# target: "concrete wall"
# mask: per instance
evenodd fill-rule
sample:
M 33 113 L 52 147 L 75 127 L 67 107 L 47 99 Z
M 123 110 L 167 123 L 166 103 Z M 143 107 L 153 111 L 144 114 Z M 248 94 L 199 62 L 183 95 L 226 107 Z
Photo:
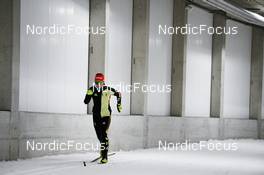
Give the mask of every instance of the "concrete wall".
M 77 141 L 82 143 L 86 142 L 93 143 L 97 142 L 94 129 L 93 131 L 93 126 L 92 117 L 87 115 L 68 115 L 52 114 L 36 113 L 20 112 L 20 127 L 21 129 L 19 145 L 19 158 L 26 158 L 39 156 L 53 154 L 76 152 L 76 150 L 71 149 L 68 151 L 55 152 L 46 150 L 47 151 L 33 151 L 31 150 L 27 151 L 26 146 L 28 141 L 32 141 L 44 143 L 45 142 L 51 142 L 55 140 L 62 142 L 66 142 L 69 140 Z
M 73 141 L 83 143 L 88 143 L 96 145 L 98 142 L 93 126 L 92 115 L 82 115 L 52 114 L 42 113 L 24 112 L 20 112 L 20 126 L 21 130 L 19 142 L 19 157 L 22 158 L 38 157 L 39 156 L 66 153 L 81 152 L 71 149 L 68 151 L 39 151 L 27 150 L 27 143 L 28 141 L 32 143 L 33 141 L 43 143 L 47 143 L 52 142 L 55 140 L 58 142 L 62 142 Z M 144 140 L 144 117 L 140 116 L 112 116 L 111 127 L 109 131 L 110 142 L 111 146 L 111 150 L 130 150 L 143 148 Z
M 264 120 L 262 118 L 260 125 L 260 138 L 263 139 L 264 139 Z
M 11 116 L 10 112 L 8 112 L 0 111 L 0 160 L 8 160 L 9 158 L 9 135 L 10 119 Z
M 238 119 L 223 119 L 223 123 L 221 125 L 223 133 L 223 138 L 254 138 L 256 139 L 258 137 L 257 122 L 256 120 Z
M 195 141 L 213 139 L 246 138 L 257 138 L 257 120 L 235 119 L 203 118 L 205 117 L 184 117 L 178 118 L 166 116 L 118 116 L 114 115 L 112 118 L 109 134 L 110 140 L 110 148 L 112 151 L 123 150 L 130 150 L 146 148 L 157 147 L 160 141 L 174 142 Z M 55 141 L 60 142 L 64 142 L 71 141 L 83 143 L 88 143 L 96 145 L 98 143 L 93 126 L 92 117 L 88 115 L 52 114 L 44 113 L 24 112 L 20 112 L 19 115 L 20 120 L 19 125 L 20 130 L 19 139 L 19 158 L 28 158 L 54 154 L 80 152 L 73 149 L 66 151 L 37 151 L 27 150 L 26 148 L 27 141 L 32 143 L 33 141 L 42 143 Z M 9 138 L 9 132 L 10 112 L 0 112 L 0 160 L 7 160 L 9 157 L 9 145 L 13 143 Z M 262 137 L 264 134 L 264 127 L 262 127 Z
M 21 0 L 21 46 L 20 69 L 20 94 L 19 109 L 22 111 L 49 112 L 62 113 L 86 113 L 86 105 L 79 105 L 83 100 L 86 90 L 88 78 L 88 34 L 83 33 L 78 34 L 79 30 L 76 32 L 71 30 L 69 33 L 51 34 L 47 33 L 33 34 L 27 31 L 27 25 L 41 26 L 43 28 L 53 26 L 54 24 L 58 27 L 65 27 L 67 32 L 68 25 L 84 28 L 89 26 L 89 3 L 85 0 L 74 1 L 68 0 L 57 1 L 51 0 Z
M 142 116 L 112 116 L 112 118 L 109 132 L 110 144 L 111 150 L 128 150 L 141 149 L 145 146 L 144 139 L 147 139 L 144 137 L 145 131 L 145 120 L 146 118 Z

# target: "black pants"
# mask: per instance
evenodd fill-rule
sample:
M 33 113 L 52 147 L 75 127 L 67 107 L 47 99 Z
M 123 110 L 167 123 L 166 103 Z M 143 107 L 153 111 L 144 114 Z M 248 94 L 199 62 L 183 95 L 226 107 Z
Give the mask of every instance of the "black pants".
M 109 146 L 109 141 L 107 133 L 109 127 L 111 122 L 111 117 L 109 116 L 103 117 L 102 118 L 100 114 L 93 113 L 93 118 L 94 126 L 98 140 L 100 141 L 101 147 L 101 154 L 102 158 L 106 158 L 107 159 L 108 150 Z

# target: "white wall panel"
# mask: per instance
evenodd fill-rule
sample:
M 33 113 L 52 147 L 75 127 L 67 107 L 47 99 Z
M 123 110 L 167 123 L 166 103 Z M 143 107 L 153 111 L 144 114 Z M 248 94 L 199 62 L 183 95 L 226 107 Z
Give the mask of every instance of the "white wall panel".
M 226 35 L 226 57 L 224 65 L 224 94 L 223 115 L 224 117 L 239 118 L 248 118 L 249 114 L 249 105 L 250 83 L 250 68 L 251 46 L 251 27 L 245 25 L 240 23 L 229 20 L 227 20 L 227 27 L 238 26 L 238 35 Z
M 210 114 L 210 100 L 211 78 L 211 66 L 212 40 L 212 36 L 205 31 L 201 34 L 193 34 L 187 35 L 186 65 L 186 72 L 185 107 L 185 116 L 199 116 L 208 117 Z M 202 25 L 212 26 L 213 19 L 213 15 L 199 8 L 193 7 L 188 11 L 188 23 L 192 26 L 198 27 Z
M 172 35 L 164 35 L 163 33 L 159 34 L 159 25 L 163 26 L 165 25 L 169 26 L 173 26 L 173 0 L 162 0 L 164 1 L 156 0 L 150 0 L 149 31 L 149 46 L 148 69 L 148 85 L 155 85 L 161 89 L 165 86 L 171 84 L 171 73 L 172 39 Z M 147 94 L 147 104 L 146 113 L 150 115 L 170 115 L 170 93 L 159 92 L 151 93 L 151 92 Z
M 110 13 L 108 25 L 108 36 L 107 47 L 106 74 L 106 82 L 111 85 L 112 84 L 116 89 L 120 89 L 117 85 L 121 83 L 128 85 L 131 83 L 131 60 L 132 38 L 132 18 L 133 0 L 111 0 L 109 5 Z M 122 105 L 123 109 L 122 114 L 130 114 L 130 92 L 122 92 Z M 116 114 L 117 112 L 115 104 L 116 104 L 116 98 L 114 97 L 111 102 L 112 102 L 112 108 L 114 108 L 113 113 Z
M 73 25 L 83 27 L 89 26 L 89 4 L 87 0 L 21 0 L 21 36 L 20 85 L 20 110 L 25 111 L 50 112 L 63 113 L 86 113 L 86 106 L 82 104 L 87 86 L 88 70 L 88 34 L 78 34 L 74 33 L 62 35 L 58 34 L 54 35 L 50 34 L 36 35 L 31 34 L 27 35 L 26 30 L 26 25 L 50 26 L 54 24 L 67 27 L 69 25 Z

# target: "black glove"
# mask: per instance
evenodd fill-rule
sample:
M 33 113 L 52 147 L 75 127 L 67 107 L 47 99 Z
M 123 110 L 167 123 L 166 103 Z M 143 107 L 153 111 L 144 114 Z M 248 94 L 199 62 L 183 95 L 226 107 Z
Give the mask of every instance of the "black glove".
M 119 113 L 122 111 L 122 105 L 121 104 L 117 104 L 117 109 Z

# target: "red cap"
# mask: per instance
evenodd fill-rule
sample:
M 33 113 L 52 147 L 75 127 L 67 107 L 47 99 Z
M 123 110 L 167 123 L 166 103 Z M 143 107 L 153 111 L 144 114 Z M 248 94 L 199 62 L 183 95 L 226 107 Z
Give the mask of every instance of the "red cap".
M 104 81 L 104 74 L 100 73 L 97 73 L 95 76 L 95 82 L 102 81 Z

